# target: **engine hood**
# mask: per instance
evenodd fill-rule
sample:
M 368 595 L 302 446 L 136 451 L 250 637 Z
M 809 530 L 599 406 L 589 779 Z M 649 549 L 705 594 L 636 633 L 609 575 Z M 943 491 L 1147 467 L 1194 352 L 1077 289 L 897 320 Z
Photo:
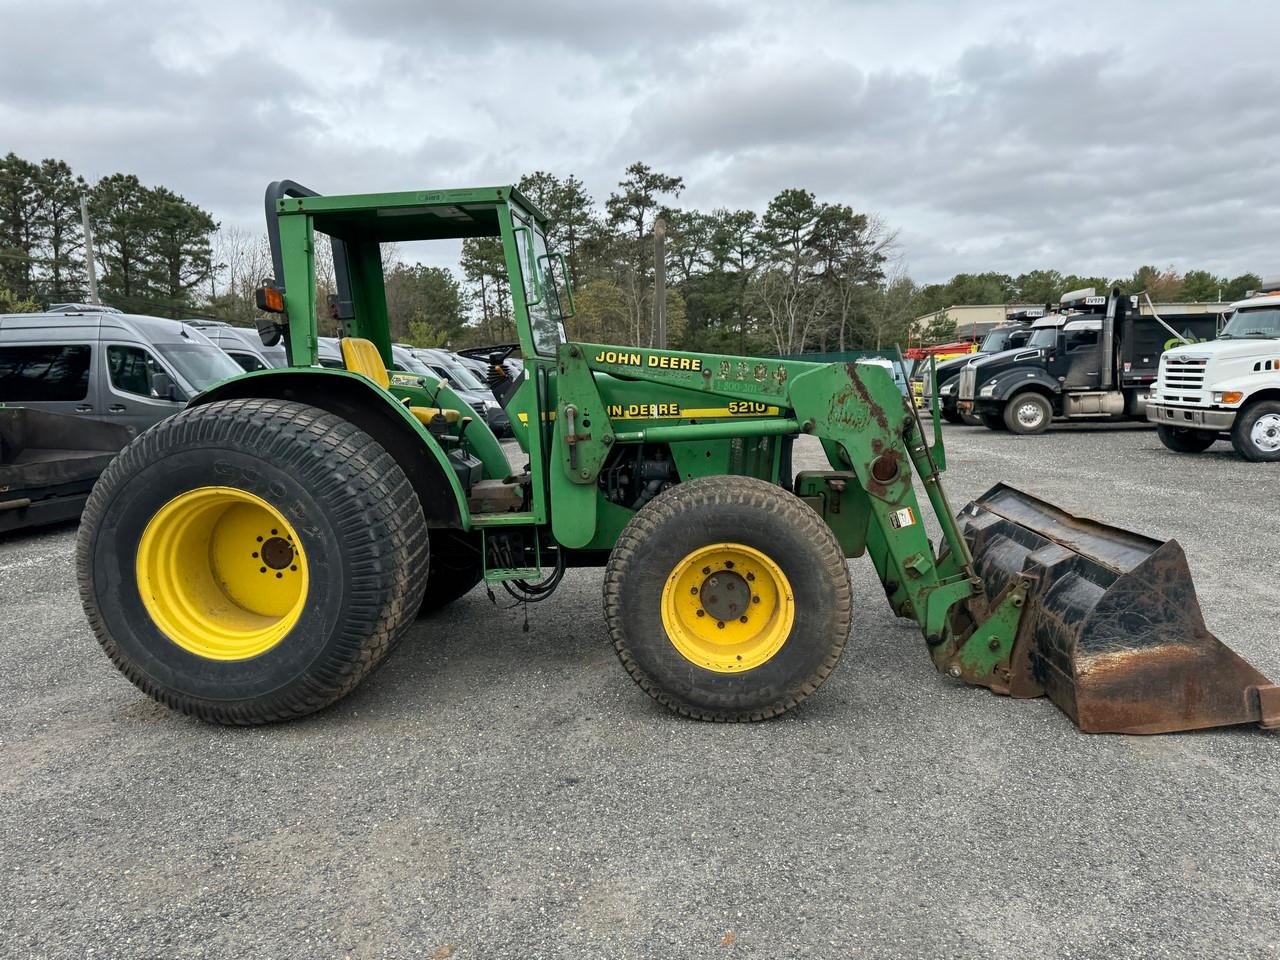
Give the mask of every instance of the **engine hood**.
M 1165 352 L 1166 361 L 1177 358 L 1220 359 L 1250 358 L 1262 356 L 1271 357 L 1280 353 L 1280 339 L 1221 339 L 1199 343 L 1180 345 Z

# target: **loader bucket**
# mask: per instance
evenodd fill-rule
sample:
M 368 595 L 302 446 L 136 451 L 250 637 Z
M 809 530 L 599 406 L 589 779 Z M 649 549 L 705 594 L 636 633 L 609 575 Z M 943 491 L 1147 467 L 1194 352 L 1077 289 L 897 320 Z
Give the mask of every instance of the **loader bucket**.
M 1028 585 L 1028 600 L 1013 649 L 1008 694 L 1015 696 L 1048 695 L 1084 732 L 1149 734 L 1252 722 L 1268 727 L 1280 726 L 1280 689 L 1207 630 L 1183 550 L 1176 541 L 1161 542 L 1072 514 L 1001 483 L 970 504 L 960 513 L 960 522 L 988 596 L 993 598 L 1020 580 Z

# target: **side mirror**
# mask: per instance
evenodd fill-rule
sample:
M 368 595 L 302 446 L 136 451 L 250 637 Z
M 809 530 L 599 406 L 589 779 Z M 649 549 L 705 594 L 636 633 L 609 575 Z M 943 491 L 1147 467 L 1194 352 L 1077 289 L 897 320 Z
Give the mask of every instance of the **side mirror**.
M 181 399 L 177 385 L 167 373 L 157 371 L 151 374 L 151 394 L 153 398 L 176 402 Z

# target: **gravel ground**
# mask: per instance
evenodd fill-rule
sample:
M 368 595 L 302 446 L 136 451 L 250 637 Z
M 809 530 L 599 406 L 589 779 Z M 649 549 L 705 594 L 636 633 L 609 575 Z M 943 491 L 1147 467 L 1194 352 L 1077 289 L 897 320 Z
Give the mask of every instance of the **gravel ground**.
M 383 669 L 343 703 L 313 719 L 267 729 L 219 729 L 171 714 L 145 698 L 112 669 L 85 626 L 73 584 L 71 527 L 0 539 L 0 702 L 0 943 L 9 957 L 585 957 L 1264 957 L 1280 952 L 1280 739 L 1246 728 L 1148 738 L 1083 736 L 1047 701 L 1008 701 L 935 674 L 916 630 L 891 616 L 868 562 L 853 561 L 856 627 L 841 668 L 804 709 L 765 725 L 719 726 L 682 720 L 656 706 L 624 675 L 605 638 L 598 571 L 571 571 L 556 598 L 530 610 L 527 634 L 520 611 L 492 606 L 481 589 L 416 628 Z M 1034 439 L 949 427 L 950 491 L 956 507 L 1001 478 L 1074 510 L 1184 544 L 1211 629 L 1267 673 L 1280 676 L 1277 491 L 1280 469 L 1239 462 L 1224 443 L 1198 458 L 1167 454 L 1149 429 L 1060 429 Z M 819 466 L 815 444 L 798 447 L 797 466 Z

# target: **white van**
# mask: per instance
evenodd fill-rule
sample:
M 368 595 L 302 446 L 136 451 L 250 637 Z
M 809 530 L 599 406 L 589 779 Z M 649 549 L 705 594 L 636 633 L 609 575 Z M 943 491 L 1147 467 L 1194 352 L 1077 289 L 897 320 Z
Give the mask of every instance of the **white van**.
M 72 414 L 132 427 L 139 432 L 183 408 L 191 397 L 214 384 L 242 373 L 242 368 L 197 329 L 176 320 L 124 314 L 111 308 L 76 305 L 45 313 L 0 315 L 0 405 Z

